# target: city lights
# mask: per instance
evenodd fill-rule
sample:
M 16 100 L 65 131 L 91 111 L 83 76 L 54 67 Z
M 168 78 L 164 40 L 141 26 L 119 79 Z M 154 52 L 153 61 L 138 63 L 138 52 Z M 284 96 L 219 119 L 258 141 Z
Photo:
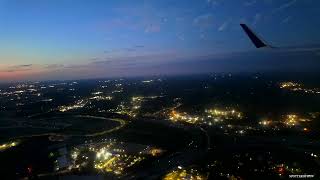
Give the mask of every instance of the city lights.
M 105 100 L 112 100 L 112 97 L 110 96 L 95 96 L 88 98 L 91 100 L 98 100 L 96 101 Z
M 292 82 L 284 82 L 280 83 L 280 88 L 287 89 L 296 88 L 302 86 L 300 84 Z
M 280 83 L 280 88 L 282 89 L 286 89 L 291 91 L 295 91 L 311 94 L 320 94 L 320 89 L 318 88 L 310 88 L 306 87 L 302 84 L 291 82 L 282 82 L 284 83 Z
M 152 80 L 146 80 L 142 81 L 142 83 L 150 83 L 154 81 Z
M 117 154 L 113 156 L 109 155 L 107 159 L 97 161 L 94 166 L 96 169 L 101 170 L 107 172 L 113 173 L 117 175 L 123 174 L 123 172 L 125 169 L 130 167 L 143 160 L 145 158 L 138 156 L 122 154 Z
M 90 83 L 79 81 L 79 86 L 69 80 L 63 83 L 57 82 L 21 83 L 0 89 L 0 99 L 1 121 L 5 139 L 0 146 L 0 151 L 3 155 L 14 154 L 2 164 L 10 164 L 13 159 L 18 168 L 20 163 L 18 158 L 14 159 L 16 153 L 27 151 L 25 159 L 39 158 L 29 156 L 28 151 L 37 156 L 44 154 L 44 158 L 50 159 L 43 164 L 51 164 L 46 171 L 38 170 L 42 162 L 33 164 L 32 171 L 36 177 L 79 176 L 100 176 L 104 178 L 125 179 L 132 177 L 139 179 L 147 179 L 152 176 L 156 179 L 240 179 L 251 178 L 246 174 L 255 173 L 256 177 L 266 175 L 286 178 L 288 174 L 314 173 L 318 169 L 319 159 L 317 133 L 320 114 L 315 96 L 310 94 L 297 94 L 309 92 L 303 83 L 287 82 L 279 85 L 278 81 L 267 81 L 265 88 L 261 82 L 263 78 L 259 76 L 257 85 L 236 91 L 229 89 L 219 92 L 219 79 L 211 83 L 207 81 L 187 87 L 175 85 L 179 82 L 164 78 L 159 85 L 158 80 L 126 79 L 101 80 Z M 270 100 L 258 94 L 277 94 L 276 98 Z M 207 97 L 197 96 L 199 92 L 208 93 Z M 16 133 L 10 130 L 15 128 L 22 129 Z M 19 171 L 22 180 L 25 175 Z M 241 97 L 250 97 L 248 101 Z M 258 102 L 251 98 L 260 98 Z M 12 165 L 13 171 L 18 170 Z M 297 102 L 292 107 L 291 102 Z M 298 104 L 306 107 L 299 108 Z M 27 166 L 24 171 L 28 171 Z
M 126 169 L 133 166 L 142 161 L 148 157 L 154 157 L 158 156 L 164 152 L 163 150 L 158 148 L 141 145 L 133 144 L 128 144 L 123 142 L 119 142 L 114 139 L 105 139 L 97 143 L 84 144 L 75 148 L 70 152 L 70 156 L 72 160 L 72 165 L 68 168 L 73 169 L 80 169 L 88 165 L 91 160 L 93 163 L 93 168 L 100 172 L 105 173 L 111 173 L 115 175 L 124 175 Z M 92 154 L 94 154 L 94 158 L 92 160 Z
M 207 175 L 200 173 L 198 170 L 191 168 L 186 169 L 180 166 L 179 165 L 176 169 L 170 172 L 163 177 L 163 180 L 187 180 L 185 179 L 192 180 L 208 180 Z
M 107 148 L 101 148 L 96 154 L 97 159 L 101 159 L 105 160 L 109 158 L 109 157 L 113 155 L 105 149 Z
M 284 118 L 283 123 L 287 126 L 292 127 L 300 125 L 300 126 L 304 124 L 307 124 L 313 120 L 305 118 L 304 118 L 296 114 L 288 114 L 284 116 Z M 306 131 L 308 131 L 308 129 L 306 128 L 303 129 Z
M 170 115 L 169 119 L 174 122 L 186 122 L 191 124 L 195 124 L 200 122 L 202 120 L 204 120 L 198 116 L 194 116 L 188 115 L 188 114 L 184 112 L 185 113 L 181 113 L 174 111 L 172 111 Z
M 230 119 L 241 119 L 243 118 L 243 114 L 240 112 L 236 110 L 232 109 L 221 110 L 221 109 L 220 109 L 215 108 L 211 109 L 206 110 L 206 113 L 210 114 L 207 116 L 211 118 Z
M 150 154 L 155 157 L 156 156 L 157 156 L 161 155 L 164 151 L 162 149 L 156 148 L 152 148 L 149 150 L 149 154 Z
M 19 141 L 11 141 L 13 142 L 9 142 L 2 144 L 0 144 L 0 151 L 4 151 L 13 147 L 17 146 L 19 143 Z
M 302 172 L 302 169 L 299 167 L 295 167 L 288 165 L 290 164 L 285 164 L 281 163 L 283 164 L 277 164 L 273 167 L 272 168 L 273 170 L 281 176 L 285 174 L 297 174 Z
M 103 94 L 103 92 L 93 92 L 92 95 L 98 95 Z
M 67 106 L 62 106 L 58 108 L 60 110 L 58 111 L 64 112 L 77 109 L 83 108 L 88 102 L 85 100 L 80 100 L 75 103 L 75 104 Z
M 272 122 L 271 120 L 263 120 L 259 122 L 260 125 L 265 126 L 269 126 L 273 123 Z
M 287 115 L 285 120 L 285 124 L 289 126 L 294 126 L 298 124 L 298 116 L 294 114 L 290 114 L 288 115 Z

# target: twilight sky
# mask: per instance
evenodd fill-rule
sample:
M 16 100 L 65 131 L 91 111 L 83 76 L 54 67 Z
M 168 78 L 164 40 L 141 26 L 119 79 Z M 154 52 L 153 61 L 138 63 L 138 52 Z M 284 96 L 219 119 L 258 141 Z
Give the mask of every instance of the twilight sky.
M 320 50 L 310 46 L 293 51 L 275 51 L 255 49 L 240 28 L 239 23 L 246 23 L 250 26 L 261 36 L 275 46 L 302 45 L 315 45 L 320 44 L 320 0 L 183 0 L 46 0 L 0 0 L 0 81 L 33 80 L 68 79 L 148 75 L 182 74 L 212 72 L 244 72 L 267 71 L 318 71 L 320 67 Z

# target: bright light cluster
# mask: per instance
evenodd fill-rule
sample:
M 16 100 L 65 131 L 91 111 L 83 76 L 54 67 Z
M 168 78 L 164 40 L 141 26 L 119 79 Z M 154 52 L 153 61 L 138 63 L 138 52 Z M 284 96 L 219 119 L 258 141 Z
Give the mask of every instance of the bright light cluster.
M 308 119 L 302 118 L 299 116 L 295 114 L 289 114 L 285 116 L 284 120 L 284 124 L 291 127 L 294 126 L 301 125 L 301 123 L 305 122 L 309 122 L 312 120 Z
M 278 164 L 273 167 L 271 168 L 280 176 L 282 176 L 286 174 L 297 174 L 302 173 L 302 169 L 299 167 L 293 167 L 286 164 Z
M 123 173 L 124 170 L 143 160 L 145 158 L 144 157 L 136 155 L 126 154 L 124 149 L 118 148 L 117 148 L 115 143 L 113 142 L 99 149 L 92 148 L 90 149 L 96 153 L 96 158 L 94 162 L 94 168 L 95 168 L 102 171 L 107 172 L 113 173 L 118 175 Z
M 197 116 L 193 116 L 189 115 L 188 114 L 184 112 L 185 113 L 181 113 L 174 111 L 172 111 L 169 118 L 171 121 L 178 122 L 178 121 L 185 122 L 192 124 L 200 123 L 198 122 L 202 120 L 203 120 L 203 119 Z
M 87 103 L 87 101 L 85 100 L 80 100 L 75 103 L 75 104 L 67 106 L 61 106 L 58 108 L 60 112 L 64 112 L 72 110 L 77 109 L 83 108 Z
M 320 90 L 317 88 L 309 88 L 305 87 L 301 84 L 296 83 L 292 82 L 282 82 L 284 83 L 280 83 L 280 88 L 283 89 L 287 89 L 293 91 L 300 91 L 305 93 L 314 94 L 320 94 Z
M 95 163 L 94 167 L 97 169 L 107 172 L 113 173 L 118 175 L 123 173 L 124 170 L 143 160 L 145 158 L 144 157 L 132 155 L 122 154 L 113 154 L 106 152 L 106 153 L 101 155 L 101 158 L 95 161 Z
M 206 113 L 210 114 L 208 116 L 208 118 L 227 119 L 242 119 L 243 117 L 242 113 L 238 111 L 233 109 L 229 110 L 223 110 L 215 108 L 211 109 L 206 110 Z
M 97 92 L 93 92 L 92 95 L 99 95 L 104 93 L 99 91 Z
M 305 132 L 309 132 L 309 130 L 308 126 L 311 125 L 308 123 L 312 121 L 312 120 L 307 118 L 307 117 L 291 113 L 293 114 L 289 114 L 283 115 L 281 119 L 280 120 L 276 120 L 266 119 L 260 121 L 259 124 L 260 125 L 263 127 L 267 128 L 271 128 L 275 130 L 279 130 L 279 128 L 291 128 L 300 129 L 304 131 Z
M 206 175 L 202 174 L 197 170 L 195 169 L 186 169 L 180 166 L 178 168 L 170 172 L 164 176 L 163 180 L 204 180 L 208 179 Z
M 73 149 L 74 150 L 70 152 L 70 156 L 72 160 L 72 164 L 68 169 L 77 169 L 81 170 L 83 168 L 92 168 L 101 172 L 107 173 L 111 173 L 115 175 L 124 175 L 126 169 L 135 165 L 143 160 L 148 157 L 154 156 L 158 156 L 163 153 L 163 150 L 158 148 L 142 145 L 119 142 L 115 140 L 111 140 L 105 139 L 103 143 L 92 143 L 83 145 Z
M 0 145 L 0 151 L 3 151 L 16 146 L 20 143 L 17 141 L 11 141 L 13 142 L 8 142 Z
M 217 122 L 221 122 L 225 120 L 240 119 L 244 118 L 243 117 L 242 113 L 233 109 L 229 110 L 226 108 L 228 110 L 222 110 L 214 108 L 213 109 L 205 110 L 205 113 L 202 115 L 189 115 L 188 113 L 184 112 L 178 112 L 174 110 L 171 111 L 169 115 L 169 119 L 174 122 L 186 122 L 192 124 L 207 124 L 211 126 L 212 124 Z
M 98 95 L 100 96 L 95 96 L 88 98 L 91 100 L 99 100 L 97 101 L 102 100 L 112 100 L 112 97 L 110 96 L 104 96 Z
M 263 120 L 259 122 L 260 125 L 265 126 L 270 126 L 273 122 L 270 120 Z
M 289 126 L 293 126 L 297 125 L 298 121 L 298 116 L 294 114 L 291 114 L 287 115 L 285 120 L 285 124 Z
M 142 81 L 142 83 L 150 83 L 154 81 L 152 80 L 146 80 Z
M 102 148 L 96 153 L 96 157 L 97 159 L 101 159 L 105 160 L 109 158 L 111 155 L 112 157 L 112 153 L 109 152 L 105 149 L 107 148 Z
M 160 155 L 164 152 L 162 151 L 164 150 L 156 148 L 152 148 L 148 151 L 149 153 L 150 154 L 155 157 Z
M 284 82 L 280 83 L 280 88 L 288 89 L 300 87 L 301 85 L 297 83 L 291 82 Z

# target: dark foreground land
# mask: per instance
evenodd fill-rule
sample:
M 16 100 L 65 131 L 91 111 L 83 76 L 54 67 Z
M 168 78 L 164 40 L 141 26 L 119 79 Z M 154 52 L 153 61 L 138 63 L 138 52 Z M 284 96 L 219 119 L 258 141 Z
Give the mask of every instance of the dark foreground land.
M 0 169 L 1 179 L 87 179 L 173 179 L 184 178 L 213 179 L 286 179 L 295 175 L 318 179 L 320 174 L 320 84 L 318 74 L 295 74 L 291 75 L 275 74 L 227 74 L 218 74 L 174 77 L 160 77 L 125 79 L 108 79 L 53 82 L 32 82 L 15 84 L 1 85 L 0 98 Z

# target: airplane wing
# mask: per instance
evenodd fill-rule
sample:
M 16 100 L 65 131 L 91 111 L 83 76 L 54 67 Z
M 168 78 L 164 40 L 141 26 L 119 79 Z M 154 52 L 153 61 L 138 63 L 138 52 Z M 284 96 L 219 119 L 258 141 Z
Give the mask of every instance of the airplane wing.
M 271 47 L 260 38 L 245 24 L 240 24 L 240 25 L 248 36 L 252 42 L 255 46 L 257 48 L 267 47 Z

